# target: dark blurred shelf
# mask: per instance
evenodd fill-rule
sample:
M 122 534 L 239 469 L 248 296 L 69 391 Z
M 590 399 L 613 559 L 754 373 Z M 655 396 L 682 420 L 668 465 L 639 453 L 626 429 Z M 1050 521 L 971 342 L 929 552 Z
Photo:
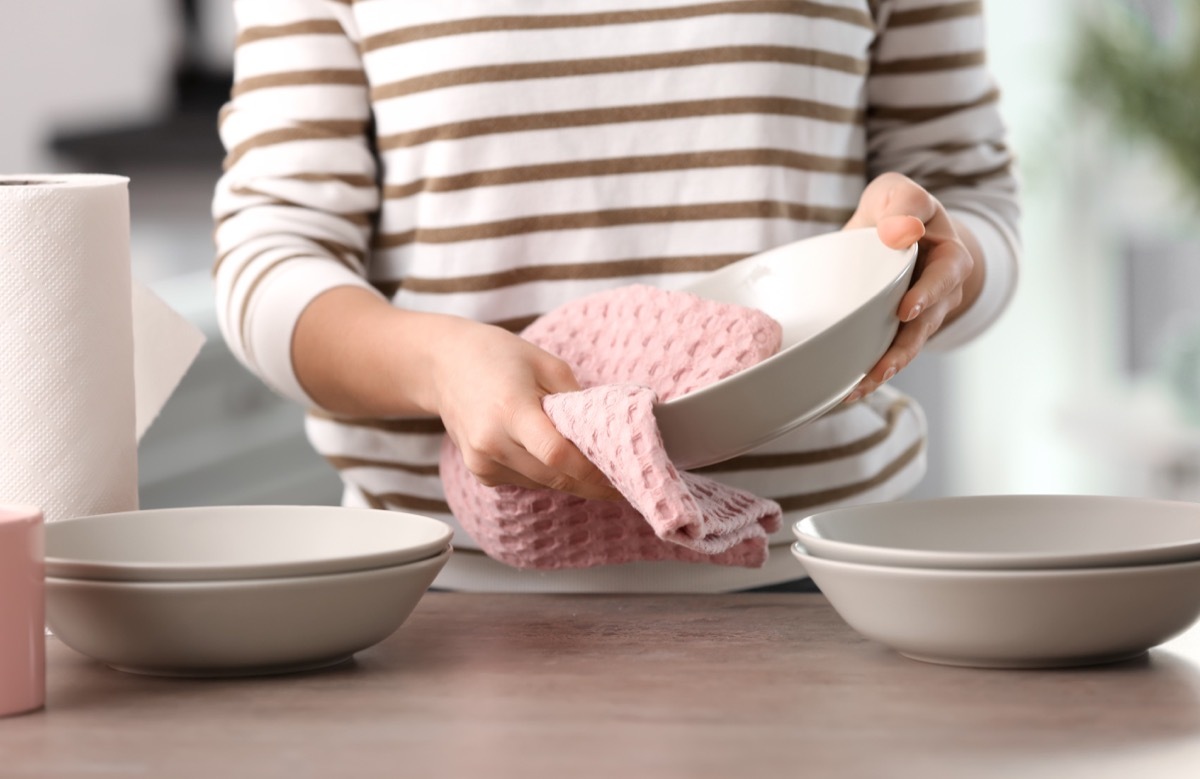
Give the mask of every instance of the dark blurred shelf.
M 176 103 L 172 110 L 158 122 L 95 129 L 90 131 L 55 134 L 49 143 L 52 150 L 79 170 L 102 170 L 114 173 L 127 173 L 148 167 L 214 170 L 219 168 L 224 153 L 217 134 L 217 116 L 222 105 L 228 100 L 232 77 L 186 69 L 176 76 Z

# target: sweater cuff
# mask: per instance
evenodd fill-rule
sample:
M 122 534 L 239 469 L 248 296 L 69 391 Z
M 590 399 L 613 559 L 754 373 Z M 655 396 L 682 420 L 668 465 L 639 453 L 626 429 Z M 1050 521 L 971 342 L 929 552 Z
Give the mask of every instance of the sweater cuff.
M 261 378 L 277 392 L 310 408 L 319 408 L 298 381 L 292 360 L 292 341 L 298 320 L 308 305 L 320 295 L 336 287 L 353 286 L 377 292 L 363 278 L 347 268 L 323 258 L 293 258 L 264 277 L 247 312 L 246 339 Z
M 983 252 L 985 273 L 983 285 L 974 303 L 954 321 L 938 330 L 927 342 L 927 348 L 938 351 L 946 351 L 964 345 L 979 336 L 995 322 L 1007 307 L 1015 292 L 1018 275 L 1017 249 L 1016 240 L 992 220 L 970 211 L 949 209 L 950 216 L 972 232 Z

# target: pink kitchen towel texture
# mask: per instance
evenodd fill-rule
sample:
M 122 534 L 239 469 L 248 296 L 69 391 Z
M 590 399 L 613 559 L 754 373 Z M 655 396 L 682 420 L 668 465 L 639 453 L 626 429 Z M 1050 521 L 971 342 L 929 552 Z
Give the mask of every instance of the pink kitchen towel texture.
M 561 433 L 594 462 L 626 499 L 622 501 L 585 500 L 562 492 L 507 486 L 492 488 L 481 485 L 466 468 L 456 447 L 447 437 L 443 447 L 440 467 L 448 502 L 457 519 L 489 556 L 516 567 L 545 569 L 574 568 L 639 561 L 673 560 L 759 567 L 767 560 L 767 535 L 780 527 L 781 512 L 778 504 L 694 474 L 677 471 L 667 457 L 653 414 L 653 405 L 701 388 L 753 365 L 777 352 L 781 343 L 780 325 L 761 311 L 701 299 L 689 293 L 633 285 L 595 294 L 564 305 L 536 320 L 521 336 L 572 365 L 583 390 L 545 397 L 544 408 Z

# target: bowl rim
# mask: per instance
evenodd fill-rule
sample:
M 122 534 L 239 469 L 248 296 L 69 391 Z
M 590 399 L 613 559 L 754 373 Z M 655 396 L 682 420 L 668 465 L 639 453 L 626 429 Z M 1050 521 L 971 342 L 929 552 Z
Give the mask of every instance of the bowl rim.
M 1131 577 L 1143 575 L 1150 572 L 1169 572 L 1193 569 L 1200 569 L 1200 558 L 1172 562 L 1094 567 L 1014 569 L 956 568 L 934 568 L 895 566 L 848 561 L 814 555 L 805 548 L 801 541 L 794 541 L 789 548 L 792 554 L 801 564 L 807 565 L 809 560 L 818 560 L 818 566 L 824 565 L 859 574 L 883 574 L 923 580 L 940 580 L 961 581 L 965 580 L 1004 581 L 1067 580 L 1101 575 L 1107 577 Z
M 418 514 L 380 509 L 334 506 L 263 504 L 178 507 L 116 512 L 63 519 L 46 525 L 46 552 L 44 564 L 46 578 L 124 582 L 183 582 L 273 579 L 342 573 L 402 565 L 436 557 L 449 548 L 453 537 L 453 529 L 441 520 Z M 265 513 L 282 511 L 327 512 L 386 515 L 399 521 L 416 521 L 428 523 L 430 530 L 440 530 L 432 539 L 406 547 L 386 549 L 368 553 L 271 562 L 209 563 L 146 561 L 91 561 L 49 554 L 56 527 L 106 518 L 133 516 L 151 517 L 156 514 L 182 515 L 214 513 L 240 512 Z
M 792 524 L 793 535 L 800 541 L 813 540 L 827 552 L 861 555 L 858 559 L 845 562 L 863 562 L 862 556 L 878 558 L 873 564 L 917 568 L 1018 570 L 1117 567 L 1170 563 L 1200 558 L 1200 504 L 1156 498 L 1057 493 L 995 494 L 933 498 L 909 501 L 886 501 L 833 508 L 806 515 Z M 804 526 L 815 528 L 814 520 L 820 517 L 899 504 L 914 507 L 977 503 L 981 501 L 1068 503 L 1083 502 L 1124 503 L 1129 505 L 1171 507 L 1178 510 L 1194 510 L 1197 514 L 1197 535 L 1191 540 L 1139 545 L 1128 549 L 1080 552 L 1060 551 L 1048 552 L 981 552 L 913 549 L 832 539 L 807 530 Z
M 82 586 L 88 589 L 125 591 L 154 592 L 186 591 L 190 593 L 235 588 L 239 590 L 270 588 L 295 584 L 319 584 L 323 582 L 336 582 L 355 578 L 374 577 L 403 569 L 415 570 L 444 564 L 454 552 L 453 547 L 448 547 L 431 556 L 403 563 L 373 566 L 369 568 L 337 571 L 307 575 L 218 579 L 176 580 L 138 580 L 102 579 L 46 575 L 45 580 L 47 586 Z

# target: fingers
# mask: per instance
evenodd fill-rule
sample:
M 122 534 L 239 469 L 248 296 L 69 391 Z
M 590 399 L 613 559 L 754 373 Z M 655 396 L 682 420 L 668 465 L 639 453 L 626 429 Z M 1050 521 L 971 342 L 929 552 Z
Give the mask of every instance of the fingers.
M 872 180 L 863 192 L 857 209 L 847 224 L 847 228 L 875 227 L 881 240 L 891 248 L 902 249 L 918 243 L 919 253 L 912 285 L 902 298 L 897 313 L 902 323 L 889 349 L 847 398 L 845 402 L 853 402 L 868 394 L 893 377 L 911 362 L 951 312 L 963 301 L 963 286 L 974 270 L 974 259 L 959 237 L 953 222 L 940 202 L 922 187 L 901 174 L 885 173 Z
M 847 403 L 854 402 L 877 390 L 880 386 L 890 380 L 913 361 L 929 339 L 940 327 L 947 314 L 954 307 L 952 301 L 945 300 L 932 307 L 916 319 L 901 325 L 892 343 L 887 351 L 846 399 Z
M 956 306 L 961 298 L 962 286 L 973 270 L 974 262 L 969 252 L 952 231 L 947 237 L 937 236 L 930 232 L 919 266 L 917 278 L 902 299 L 897 313 L 902 322 L 912 322 L 925 311 L 949 299 Z
M 530 405 L 523 409 L 520 416 L 513 419 L 514 437 L 524 455 L 518 455 L 524 467 L 520 470 L 546 486 L 587 497 L 614 499 L 621 497 L 603 473 L 579 451 L 575 445 L 563 437 L 539 405 Z
M 580 480 L 546 465 L 513 441 L 506 446 L 491 447 L 487 450 L 471 447 L 461 450 L 465 466 L 483 485 L 491 487 L 512 485 L 534 489 L 552 489 L 569 493 L 587 499 L 611 500 L 622 496 L 610 486 L 602 486 Z
M 531 489 L 545 489 L 545 485 L 538 483 L 518 472 L 502 465 L 496 461 L 489 458 L 478 466 L 478 471 L 468 464 L 468 468 L 480 483 L 488 487 L 513 486 Z
M 490 487 L 511 485 L 534 489 L 550 489 L 570 493 L 586 499 L 610 500 L 621 496 L 610 487 L 604 488 L 577 480 L 566 474 L 549 467 L 515 444 L 511 447 L 491 454 L 473 451 L 473 457 L 464 452 L 464 461 L 471 472 L 483 484 Z
M 612 486 L 606 476 L 569 441 L 563 437 L 545 413 L 539 399 L 538 403 L 525 405 L 513 417 L 511 430 L 518 431 L 514 438 L 535 461 L 549 470 L 551 480 L 557 474 L 564 474 L 574 482 L 566 487 L 558 487 L 543 481 L 545 485 L 587 497 L 606 499 L 618 499 L 622 497 Z M 540 382 L 547 395 L 575 391 L 581 388 L 569 364 L 551 356 L 539 369 Z M 539 468 L 530 461 L 530 467 Z
M 526 341 L 494 326 L 465 323 L 453 350 L 447 351 L 435 361 L 437 400 L 435 406 L 467 469 L 488 487 L 506 484 L 561 490 L 586 498 L 610 499 L 620 497 L 602 473 L 559 433 L 542 408 L 542 398 L 549 394 L 577 391 L 581 387 L 569 364 Z
M 467 442 L 458 442 L 466 467 L 483 484 L 493 487 L 508 484 L 537 489 L 547 488 L 570 493 L 586 499 L 614 500 L 622 497 L 603 474 L 569 441 L 563 437 L 542 410 L 539 400 L 535 398 L 508 415 L 507 427 L 492 427 L 490 433 L 479 435 Z

